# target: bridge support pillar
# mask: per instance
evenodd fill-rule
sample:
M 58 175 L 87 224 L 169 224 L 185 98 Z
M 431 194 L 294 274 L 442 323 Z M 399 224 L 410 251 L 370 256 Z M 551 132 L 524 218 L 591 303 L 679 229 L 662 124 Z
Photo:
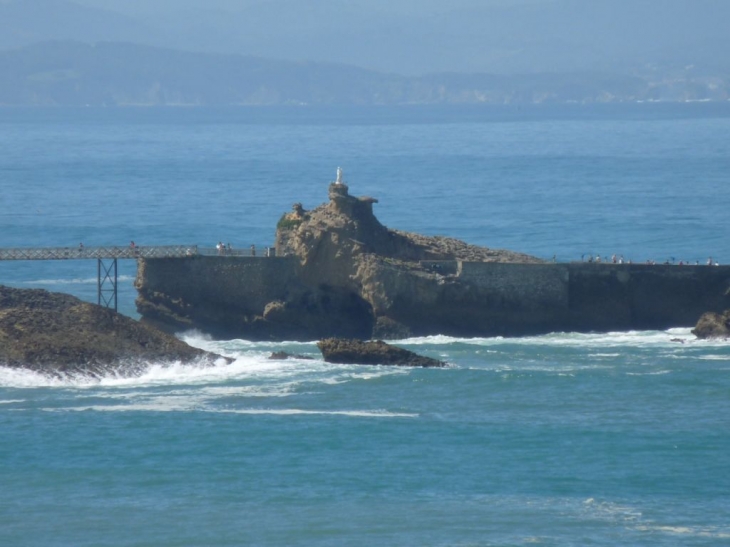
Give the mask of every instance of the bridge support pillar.
M 98 305 L 113 309 L 118 312 L 118 299 L 117 286 L 118 278 L 117 259 L 114 258 L 106 262 L 99 257 L 97 265 L 98 291 Z

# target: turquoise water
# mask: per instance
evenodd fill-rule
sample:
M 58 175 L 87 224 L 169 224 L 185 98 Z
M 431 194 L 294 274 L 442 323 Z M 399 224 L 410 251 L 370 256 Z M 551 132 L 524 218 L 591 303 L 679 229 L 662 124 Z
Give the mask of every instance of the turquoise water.
M 553 335 L 512 339 L 423 338 L 398 341 L 402 346 L 451 363 L 446 370 L 422 370 L 330 365 L 322 362 L 314 344 L 208 340 L 198 332 L 184 335 L 192 344 L 234 357 L 234 364 L 205 368 L 154 364 L 143 377 L 51 380 L 28 372 L 0 369 L 0 545 L 648 545 L 727 545 L 730 539 L 730 344 L 695 341 L 687 328 L 661 332 Z M 566 260 L 580 260 L 581 254 L 622 254 L 629 260 L 730 260 L 726 215 L 730 207 L 730 107 L 645 105 L 641 108 L 405 110 L 0 110 L 0 246 L 192 243 L 230 242 L 235 246 L 270 245 L 277 218 L 299 200 L 309 209 L 326 200 L 326 187 L 340 164 L 353 194 L 378 197 L 375 213 L 388 226 Z M 95 263 L 0 263 L 0 283 L 64 291 L 95 300 Z M 133 264 L 124 264 L 120 307 L 134 316 Z M 269 361 L 274 350 L 313 356 L 314 360 Z

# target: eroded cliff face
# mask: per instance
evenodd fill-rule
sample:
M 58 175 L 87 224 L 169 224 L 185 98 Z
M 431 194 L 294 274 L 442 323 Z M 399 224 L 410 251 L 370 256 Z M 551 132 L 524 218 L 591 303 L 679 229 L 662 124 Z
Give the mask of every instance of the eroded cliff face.
M 374 198 L 350 196 L 346 184 L 334 183 L 329 188 L 329 202 L 309 211 L 298 204 L 278 222 L 276 236 L 276 258 L 254 257 L 200 257 L 140 260 L 136 284 L 138 291 L 137 307 L 144 320 L 168 331 L 199 329 L 220 338 L 311 340 L 330 337 L 367 338 L 375 337 L 392 338 L 443 331 L 457 334 L 474 313 L 463 309 L 478 304 L 471 301 L 473 288 L 458 279 L 458 261 L 540 263 L 538 259 L 522 254 L 476 247 L 454 239 L 422 236 L 389 229 L 381 224 L 373 213 Z
M 431 237 L 388 229 L 380 223 L 373 213 L 374 198 L 350 196 L 346 184 L 334 183 L 329 186 L 329 202 L 308 212 L 296 203 L 293 211 L 283 216 L 277 228 L 276 249 L 278 256 L 295 256 L 300 267 L 299 278 L 310 287 L 334 287 L 365 303 L 372 318 L 372 337 L 400 337 L 430 331 L 429 324 L 450 313 L 449 306 L 456 307 L 454 315 L 463 313 L 463 303 L 468 305 L 472 288 L 458 280 L 457 261 L 541 263 L 539 259 L 523 254 L 474 246 L 451 238 Z M 459 323 L 454 316 L 449 322 Z M 452 267 L 441 262 L 453 262 Z

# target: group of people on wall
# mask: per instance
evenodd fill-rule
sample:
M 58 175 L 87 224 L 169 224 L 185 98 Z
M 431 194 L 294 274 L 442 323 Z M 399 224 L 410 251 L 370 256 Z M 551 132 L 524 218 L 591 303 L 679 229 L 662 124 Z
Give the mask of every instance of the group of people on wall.
M 632 260 L 625 260 L 623 255 L 619 255 L 613 254 L 610 259 L 607 256 L 602 258 L 600 255 L 593 256 L 592 254 L 583 254 L 581 257 L 581 262 L 596 263 L 627 264 L 633 264 Z M 681 266 L 686 265 L 700 265 L 699 259 L 694 261 L 694 262 L 682 260 L 677 261 L 675 257 L 671 257 L 661 264 L 666 265 L 677 265 Z M 711 257 L 706 260 L 706 265 L 711 266 L 720 266 L 719 262 Z M 645 263 L 647 265 L 653 265 L 660 264 L 656 261 L 651 259 L 647 259 Z
M 245 256 L 246 253 L 238 250 L 234 251 L 230 243 L 225 244 L 219 241 L 216 246 L 217 254 L 220 255 L 228 255 Z M 274 252 L 273 248 L 265 247 L 264 252 L 264 256 L 269 257 L 274 256 Z M 252 244 L 249 250 L 249 256 L 256 256 L 257 252 L 256 245 Z

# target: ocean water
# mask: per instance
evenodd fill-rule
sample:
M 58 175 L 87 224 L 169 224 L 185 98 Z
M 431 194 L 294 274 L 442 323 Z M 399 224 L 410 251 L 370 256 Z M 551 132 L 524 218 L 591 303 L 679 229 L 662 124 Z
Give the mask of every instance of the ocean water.
M 234 358 L 233 364 L 210 367 L 151 364 L 143 377 L 52 380 L 30 372 L 0 368 L 0 545 L 62 546 L 375 545 L 730 545 L 730 343 L 696 341 L 688 329 L 595 334 L 556 333 L 540 337 L 465 339 L 433 337 L 396 341 L 409 349 L 450 362 L 440 371 L 324 364 L 314 344 L 210 340 L 200 333 L 180 334 L 190 343 Z M 646 105 L 600 107 L 312 109 L 0 109 L 0 247 L 156 244 L 270 246 L 277 219 L 297 201 L 310 209 L 326 200 L 327 186 L 341 165 L 352 194 L 378 197 L 375 213 L 390 228 L 456 237 L 485 246 L 513 249 L 560 261 L 618 254 L 631 261 L 730 261 L 727 214 L 730 198 L 730 104 Z M 96 264 L 73 262 L 0 262 L 0 283 L 67 292 L 96 301 Z M 134 317 L 134 264 L 121 262 L 120 311 Z M 269 354 L 281 350 L 314 357 L 310 360 L 270 361 Z

